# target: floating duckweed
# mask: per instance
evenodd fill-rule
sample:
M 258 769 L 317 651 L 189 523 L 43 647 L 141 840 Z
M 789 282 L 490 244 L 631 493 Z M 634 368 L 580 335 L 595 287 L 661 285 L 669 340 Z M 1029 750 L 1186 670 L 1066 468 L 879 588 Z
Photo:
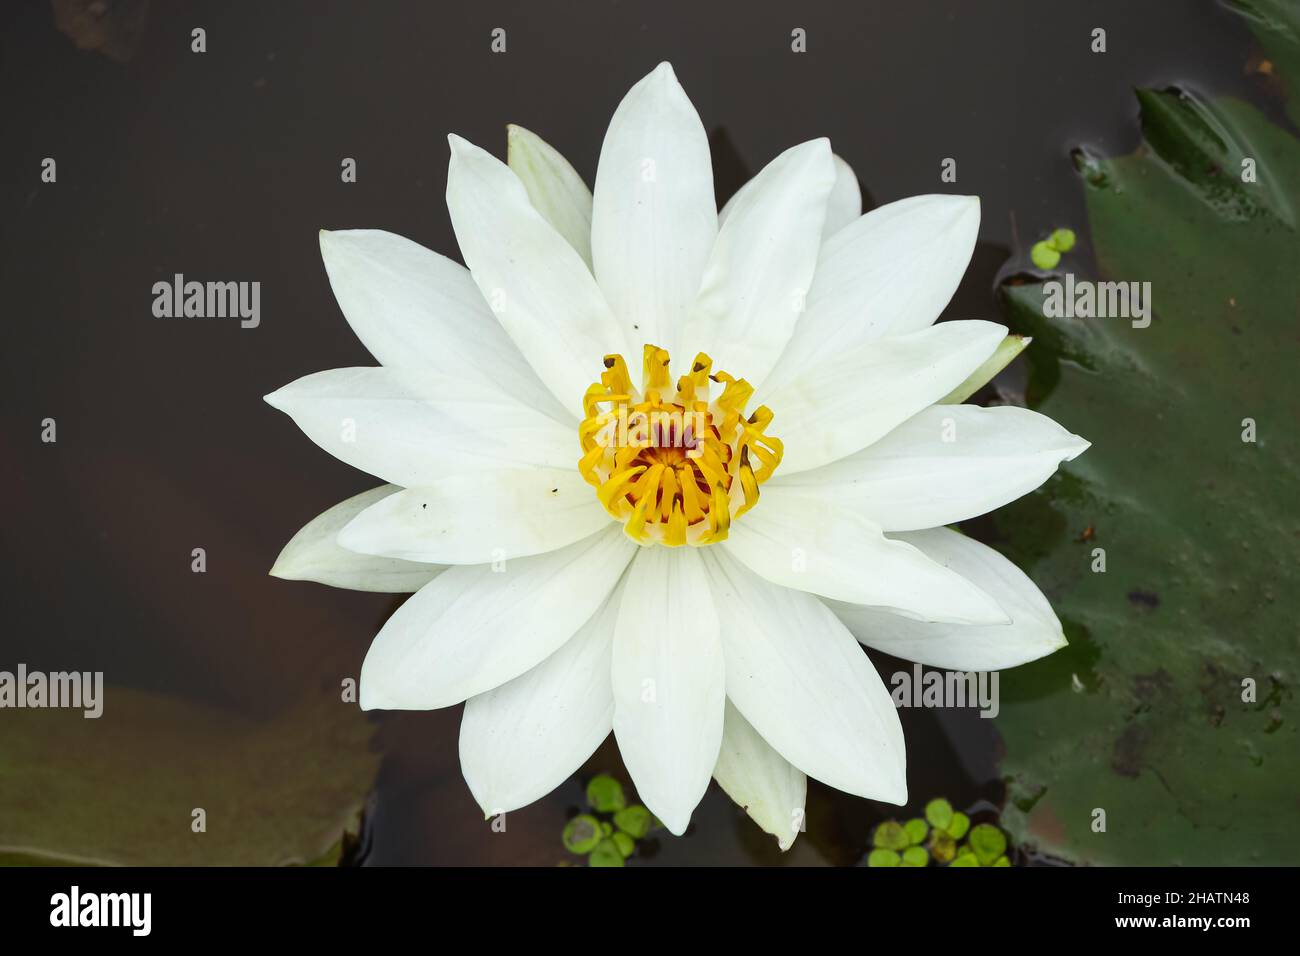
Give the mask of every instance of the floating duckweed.
M 924 867 L 928 865 L 929 861 L 929 855 L 924 847 L 916 846 L 912 846 L 903 851 L 901 859 L 901 865 L 911 867 Z
M 639 805 L 632 805 L 619 810 L 614 813 L 613 822 L 618 829 L 634 839 L 643 838 L 651 829 L 653 818 L 650 812 L 646 807 Z
M 934 830 L 929 846 L 930 853 L 939 864 L 946 864 L 953 860 L 957 852 L 956 842 L 949 833 L 941 830 Z
M 947 835 L 956 841 L 961 840 L 967 833 L 970 827 L 970 819 L 965 813 L 959 812 L 955 812 L 950 823 L 946 828 Z
M 985 823 L 981 823 L 972 828 L 968 840 L 968 844 L 981 865 L 988 866 L 993 865 L 995 861 L 1005 853 L 1007 846 L 1005 835 L 998 827 Z
M 1008 853 L 1007 835 L 993 823 L 981 823 L 972 827 L 970 817 L 965 813 L 955 810 L 947 799 L 937 798 L 926 804 L 923 818 L 913 818 L 901 823 L 893 819 L 878 824 L 872 835 L 872 848 L 866 865 L 875 867 L 894 866 L 923 867 L 931 864 L 970 867 L 1009 867 L 1013 865 Z
M 612 839 L 602 839 L 591 853 L 588 859 L 588 865 L 592 867 L 624 867 L 624 856 Z
M 597 774 L 588 784 L 586 793 L 588 802 L 596 811 L 604 813 L 612 813 L 623 809 L 626 805 L 626 800 L 622 785 L 618 780 L 607 774 Z
M 588 814 L 582 814 L 568 821 L 563 831 L 562 840 L 565 847 L 569 852 L 582 855 L 592 852 L 601 840 L 601 822 L 596 818 Z
M 878 825 L 873 838 L 873 845 L 877 848 L 895 851 L 902 851 L 912 844 L 904 828 L 896 821 L 891 820 Z
M 661 824 L 644 805 L 629 804 L 622 784 L 610 774 L 601 773 L 592 778 L 586 789 L 586 797 L 593 811 L 577 815 L 566 824 L 562 838 L 563 844 L 568 852 L 586 856 L 588 866 L 619 867 L 636 852 L 638 842 Z
M 931 825 L 940 830 L 947 830 L 954 816 L 954 811 L 948 800 L 941 798 L 929 801 L 925 808 L 925 816 Z
M 618 850 L 624 859 L 631 856 L 635 849 L 635 840 L 625 832 L 620 831 L 613 834 L 611 841 Z
M 1059 251 L 1051 246 L 1047 241 L 1039 241 L 1031 247 L 1031 259 L 1034 265 L 1041 270 L 1047 271 L 1053 269 L 1059 264 L 1061 256 Z
M 1052 248 L 1061 253 L 1069 252 L 1074 246 L 1076 242 L 1076 237 L 1074 232 L 1067 228 L 1060 228 L 1053 231 L 1049 238 L 1048 243 Z
M 1053 231 L 1048 238 L 1035 243 L 1031 248 L 1030 258 L 1036 267 L 1045 271 L 1049 271 L 1055 268 L 1059 264 L 1062 254 L 1068 252 L 1073 249 L 1076 243 L 1076 234 L 1068 228 L 1058 228 Z

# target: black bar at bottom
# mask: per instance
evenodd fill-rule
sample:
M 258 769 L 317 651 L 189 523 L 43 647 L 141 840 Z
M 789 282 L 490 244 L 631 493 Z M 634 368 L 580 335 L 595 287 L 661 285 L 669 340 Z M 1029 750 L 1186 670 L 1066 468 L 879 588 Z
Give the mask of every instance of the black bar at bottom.
M 777 925 L 817 946 L 828 927 L 847 927 L 863 944 L 882 938 L 910 937 L 919 942 L 971 943 L 980 939 L 1000 945 L 1026 931 L 1070 939 L 1096 936 L 1178 938 L 1194 934 L 1223 943 L 1260 930 L 1277 933 L 1295 925 L 1295 870 L 1276 868 L 1099 869 L 1095 868 L 821 870 L 784 868 L 753 870 L 630 868 L 612 871 L 577 868 L 537 869 L 101 869 L 53 868 L 0 868 L 0 925 L 6 941 L 77 936 L 80 943 L 150 937 L 170 942 L 283 941 L 298 944 L 397 941 L 413 933 L 428 946 L 498 945 L 504 936 L 580 943 L 611 934 L 610 941 L 701 923 L 707 937 L 719 932 L 731 949 L 740 937 L 763 936 Z

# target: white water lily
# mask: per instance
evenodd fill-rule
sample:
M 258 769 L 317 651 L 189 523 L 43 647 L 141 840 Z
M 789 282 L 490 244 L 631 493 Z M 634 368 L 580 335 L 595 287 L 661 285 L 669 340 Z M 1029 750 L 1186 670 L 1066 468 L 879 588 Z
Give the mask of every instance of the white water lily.
M 486 815 L 515 810 L 541 797 L 574 774 L 612 730 L 640 797 L 674 834 L 681 834 L 712 778 L 786 849 L 801 829 L 807 774 L 852 795 L 906 803 L 905 748 L 897 711 L 861 644 L 938 667 L 993 671 L 1037 659 L 1065 644 L 1059 622 L 1034 584 L 1000 554 L 943 526 L 982 514 L 1030 491 L 1089 444 L 1034 411 L 939 403 L 966 396 L 1024 345 L 987 321 L 934 322 L 955 291 L 976 243 L 980 207 L 976 198 L 932 194 L 892 203 L 863 215 L 854 174 L 822 138 L 779 154 L 718 213 L 705 129 L 670 67 L 664 63 L 632 88 L 614 114 L 602 148 L 593 196 L 567 161 L 530 131 L 510 127 L 508 165 L 453 135 L 446 200 L 466 268 L 395 234 L 367 230 L 321 233 L 323 261 L 343 314 L 382 367 L 320 371 L 266 396 L 328 453 L 389 483 L 329 509 L 290 541 L 271 573 L 364 590 L 414 593 L 377 634 L 360 674 L 363 709 L 431 709 L 465 702 L 459 753 L 467 783 Z

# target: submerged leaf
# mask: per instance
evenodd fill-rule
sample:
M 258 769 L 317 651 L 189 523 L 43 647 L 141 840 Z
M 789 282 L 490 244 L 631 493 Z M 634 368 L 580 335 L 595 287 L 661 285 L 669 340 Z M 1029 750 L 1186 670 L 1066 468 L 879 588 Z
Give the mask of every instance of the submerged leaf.
M 331 692 L 307 695 L 273 718 L 255 719 L 161 694 L 114 686 L 104 688 L 104 717 L 85 720 L 80 710 L 18 709 L 5 711 L 0 723 L 0 774 L 7 797 L 0 806 L 0 853 L 74 864 L 143 865 L 265 865 L 310 864 L 325 857 L 357 816 L 373 778 L 378 758 L 368 748 L 371 729 L 365 718 Z M 195 810 L 202 810 L 206 832 L 196 832 Z

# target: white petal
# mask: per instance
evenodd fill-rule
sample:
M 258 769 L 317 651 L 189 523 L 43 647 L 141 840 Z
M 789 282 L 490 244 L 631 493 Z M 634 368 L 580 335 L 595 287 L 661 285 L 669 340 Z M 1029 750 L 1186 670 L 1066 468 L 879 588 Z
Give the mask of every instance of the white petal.
M 938 528 L 892 536 L 918 548 L 934 560 L 970 579 L 996 598 L 1013 620 L 1002 626 L 959 626 L 915 622 L 877 609 L 827 602 L 862 643 L 902 658 L 945 669 L 967 671 L 992 671 L 1016 666 L 1042 657 L 1068 644 L 1060 624 L 1045 597 L 1024 573 L 998 552 L 953 530 Z
M 804 826 L 807 776 L 775 751 L 728 699 L 726 704 L 723 737 L 714 777 L 727 795 L 747 813 L 761 829 L 777 838 L 781 850 L 788 850 Z
M 973 252 L 978 233 L 980 209 L 977 197 L 927 195 L 901 200 L 872 210 L 829 238 L 822 248 L 806 310 L 778 368 L 779 375 L 798 374 L 883 335 L 899 335 L 925 328 L 936 320 L 956 290 Z
M 312 581 L 340 588 L 389 593 L 411 593 L 427 583 L 443 569 L 437 565 L 354 553 L 339 546 L 337 542 L 339 531 L 359 513 L 380 501 L 402 490 L 395 485 L 384 485 L 340 502 L 310 521 L 286 544 L 269 573 L 273 576 L 288 580 Z
M 409 599 L 384 625 L 365 658 L 360 679 L 360 702 L 363 709 L 432 709 L 449 706 L 499 686 L 547 658 L 587 622 L 608 596 L 636 549 L 617 526 L 563 549 L 498 565 L 460 566 L 449 568 Z
M 478 472 L 503 468 L 575 466 L 576 431 L 537 409 L 518 402 L 494 386 L 462 384 L 437 375 L 411 369 L 353 368 L 324 371 L 306 376 L 264 397 L 269 404 L 289 415 L 310 439 L 338 459 L 380 478 L 405 487 L 426 485 L 449 473 Z
M 906 803 L 906 760 L 903 733 L 893 702 L 877 672 L 850 633 L 820 600 L 800 591 L 776 587 L 757 577 L 724 552 L 708 554 L 706 563 L 720 621 L 728 698 L 764 739 L 790 763 L 822 782 L 855 795 L 900 804 Z
M 677 836 L 685 832 L 691 813 L 705 793 L 718 757 L 723 729 L 724 671 L 717 619 L 700 554 L 693 548 L 670 549 L 654 545 L 639 552 L 629 571 L 622 595 L 615 632 L 612 669 L 615 704 L 614 731 L 625 764 L 645 805 Z
M 340 545 L 365 554 L 445 564 L 481 564 L 553 551 L 594 534 L 613 520 L 596 499 L 595 491 L 575 469 L 535 469 L 489 471 L 481 474 L 451 476 L 419 488 L 412 488 L 387 498 L 358 515 L 339 535 Z
M 592 193 L 570 163 L 557 151 L 538 136 L 525 128 L 512 124 L 507 127 L 508 143 L 507 164 L 524 185 L 533 206 L 554 229 L 565 239 L 590 267 L 592 259 L 591 248 Z
M 816 265 L 827 201 L 836 174 L 827 139 L 819 139 L 793 147 L 774 159 L 738 194 L 709 257 L 697 299 L 692 306 L 677 349 L 688 361 L 700 351 L 708 351 L 716 367 L 755 383 L 763 379 L 785 347 L 802 312 Z
M 447 204 L 460 249 L 474 279 L 498 319 L 531 366 L 568 412 L 578 414 L 586 388 L 597 379 L 602 357 L 610 353 L 629 354 L 624 337 L 581 256 L 552 228 L 530 202 L 526 189 L 508 167 L 483 150 L 455 135 L 448 137 L 453 151 L 448 173 Z
M 828 198 L 826 219 L 823 231 L 823 241 L 856 221 L 862 214 L 862 197 L 858 181 L 850 165 L 837 155 L 833 155 L 836 173 L 834 185 Z
M 1008 617 L 991 597 L 959 575 L 944 568 L 904 542 L 886 539 L 878 526 L 858 514 L 821 497 L 767 483 L 756 506 L 733 524 L 723 547 L 760 576 L 779 585 L 850 602 L 891 608 L 924 620 L 939 620 L 957 623 L 1006 623 Z
M 1036 488 L 1055 472 L 1060 462 L 1076 458 L 1090 444 L 1043 415 L 1013 405 L 988 408 L 966 405 L 936 405 L 919 412 L 875 443 L 854 454 L 813 470 L 800 472 L 779 482 L 779 488 L 799 488 L 863 515 L 888 532 L 939 527 L 990 512 Z
M 615 112 L 605 137 L 596 177 L 592 223 L 593 263 L 599 284 L 637 353 L 628 363 L 638 365 L 641 344 L 649 343 L 670 349 L 700 284 L 706 262 L 718 231 L 709 143 L 698 115 L 667 62 L 662 64 L 631 88 Z
M 467 700 L 460 728 L 459 749 L 462 772 L 476 800 L 487 816 L 512 811 L 544 796 L 571 776 L 591 755 L 611 731 L 614 706 L 611 682 L 611 655 L 617 600 L 615 593 L 562 648 L 531 669 L 503 685 Z
M 320 231 L 322 257 L 334 294 L 352 329 L 383 366 L 419 368 L 458 380 L 484 385 L 508 383 L 509 393 L 528 403 L 555 410 L 555 402 L 496 320 L 466 267 L 396 234 L 375 230 Z
M 836 154 L 831 156 L 835 167 L 835 180 L 828 198 L 825 222 L 823 228 L 822 241 L 853 222 L 862 214 L 862 199 L 858 181 L 849 164 Z M 732 195 L 720 211 L 718 217 L 720 226 L 726 221 L 741 195 L 755 180 L 751 179 Z
M 745 190 L 754 180 L 751 178 L 739 188 L 721 208 L 718 213 L 718 223 L 720 229 L 735 207 L 737 201 L 741 196 Z
M 769 405 L 775 414 L 772 430 L 784 443 L 784 454 L 777 476 L 784 477 L 831 462 L 864 448 L 952 390 L 993 352 L 1006 335 L 1005 327 L 988 322 L 974 320 L 946 322 L 921 331 L 872 341 L 806 370 L 804 374 L 770 387 L 766 386 L 755 402 Z

